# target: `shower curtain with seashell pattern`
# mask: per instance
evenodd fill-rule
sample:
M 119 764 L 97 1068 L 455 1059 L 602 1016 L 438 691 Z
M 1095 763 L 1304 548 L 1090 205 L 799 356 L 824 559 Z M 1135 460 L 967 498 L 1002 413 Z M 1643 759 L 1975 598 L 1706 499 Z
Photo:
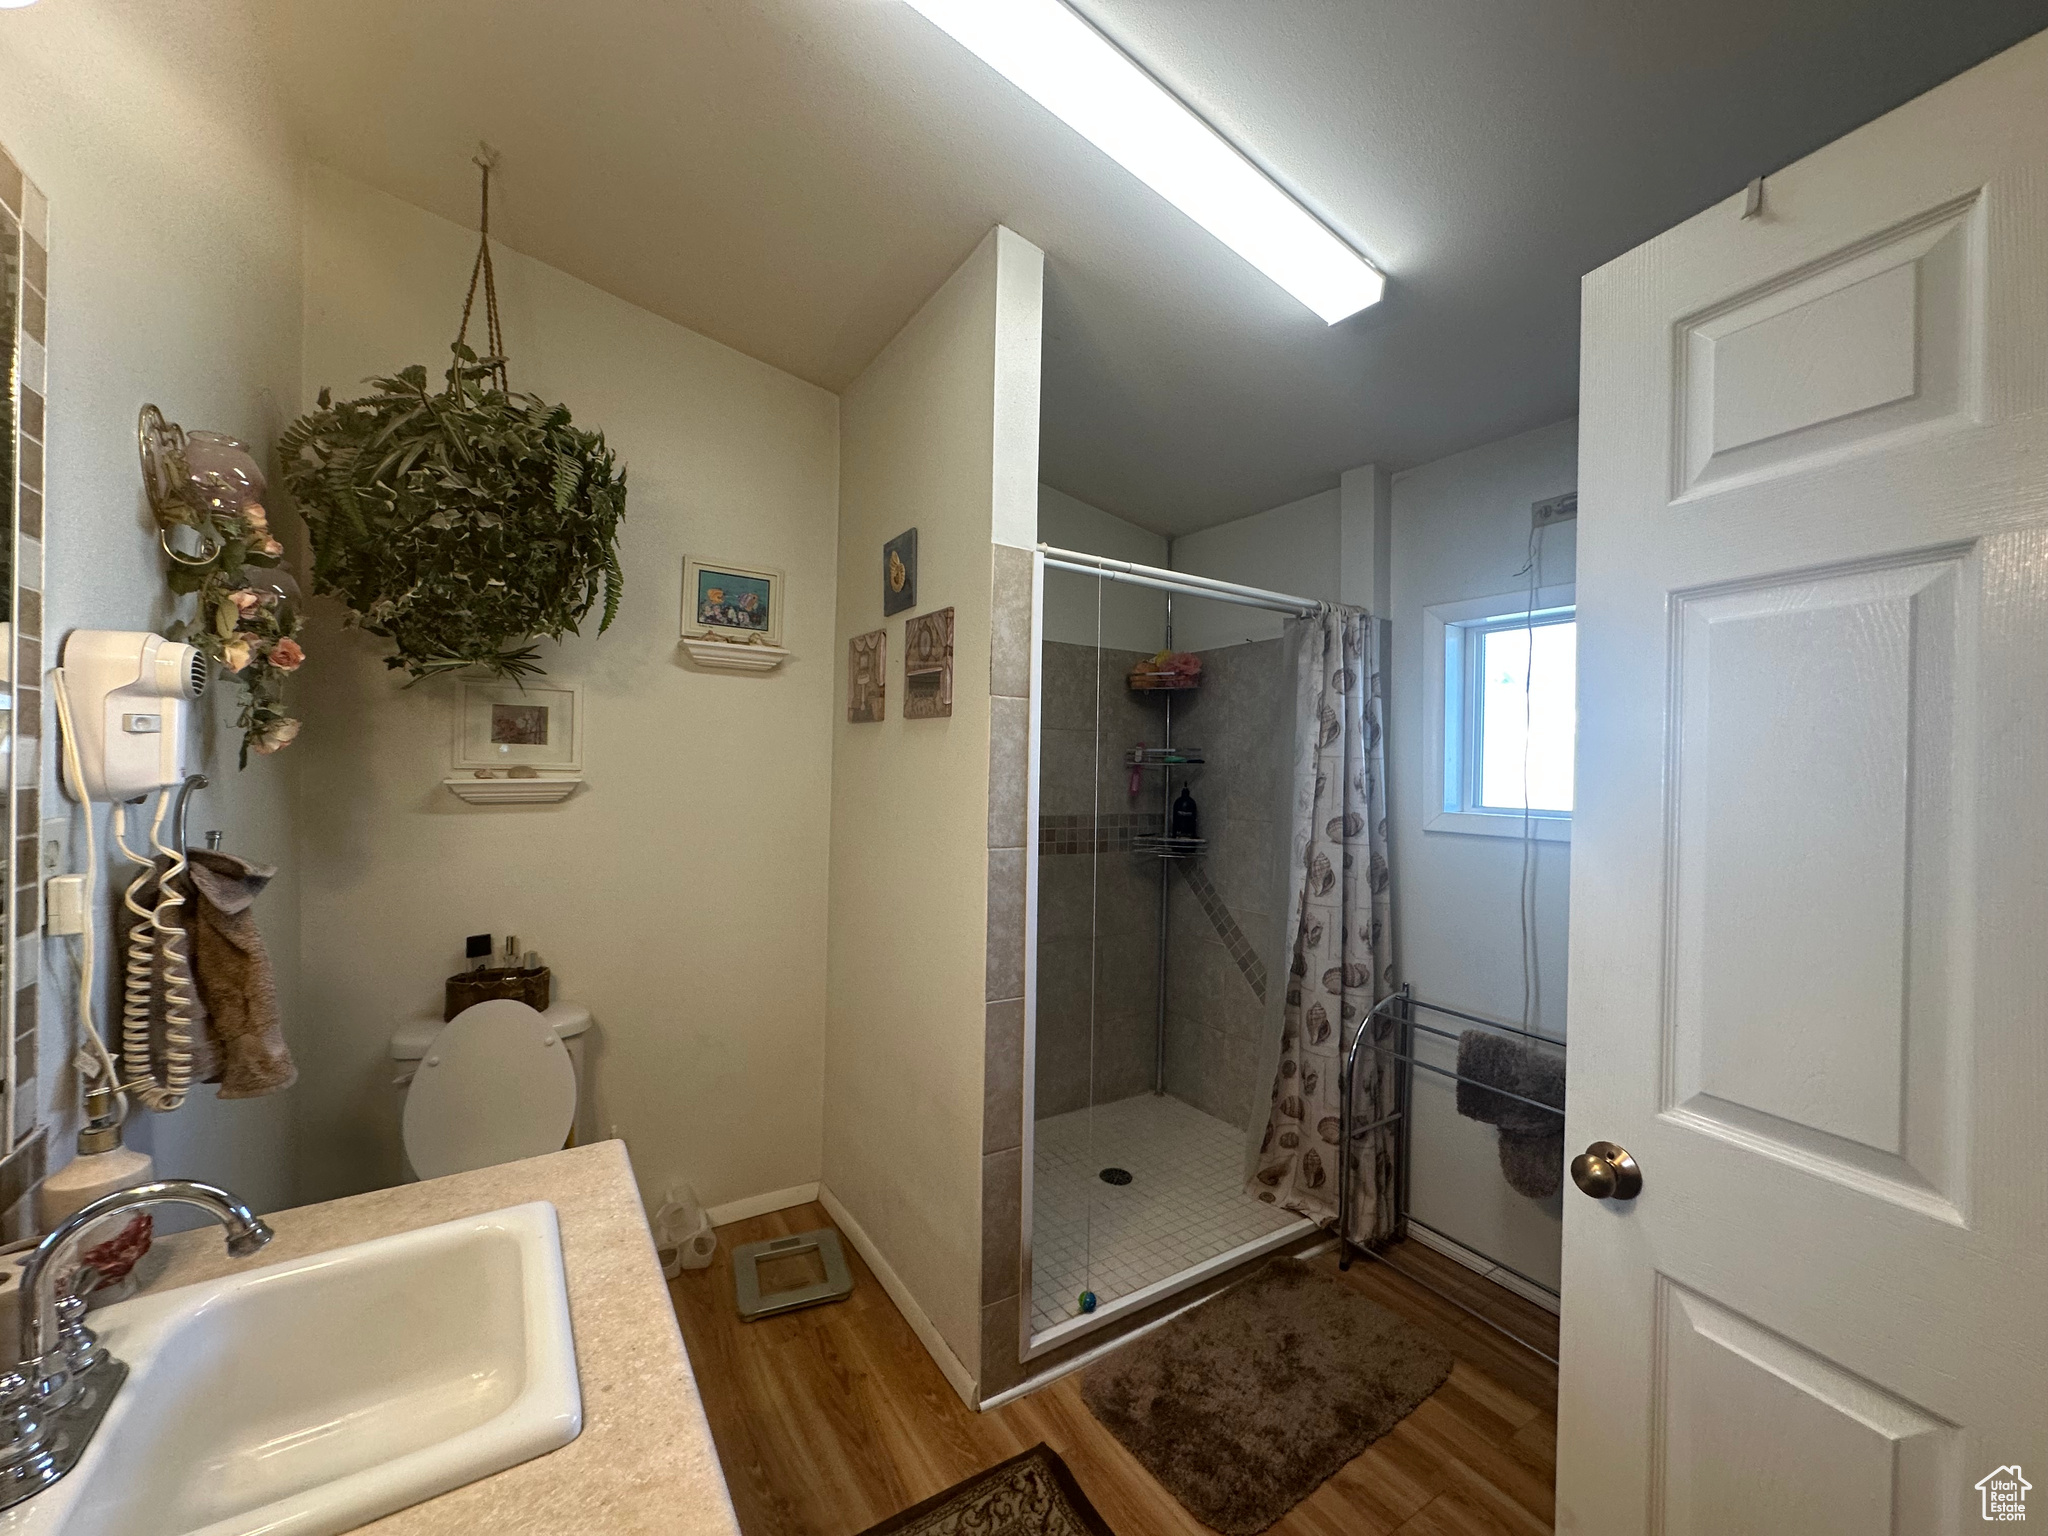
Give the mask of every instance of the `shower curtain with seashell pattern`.
M 1270 1099 L 1253 1107 L 1248 1187 L 1261 1199 L 1329 1224 L 1337 1218 L 1340 1071 L 1343 1049 L 1393 984 L 1379 632 L 1377 621 L 1360 609 L 1328 607 L 1312 616 L 1287 622 L 1284 675 L 1295 681 L 1295 727 L 1288 782 L 1289 863 L 1285 929 L 1286 981 L 1269 1002 L 1266 1058 L 1274 1064 Z M 1392 1127 L 1353 1132 L 1354 1202 L 1349 1229 L 1360 1242 L 1384 1238 L 1393 1229 L 1395 1140 Z M 1354 1085 L 1354 1125 L 1371 1126 L 1393 1110 L 1393 1078 L 1384 1053 L 1361 1050 Z M 1390 1022 L 1377 1033 L 1391 1042 Z

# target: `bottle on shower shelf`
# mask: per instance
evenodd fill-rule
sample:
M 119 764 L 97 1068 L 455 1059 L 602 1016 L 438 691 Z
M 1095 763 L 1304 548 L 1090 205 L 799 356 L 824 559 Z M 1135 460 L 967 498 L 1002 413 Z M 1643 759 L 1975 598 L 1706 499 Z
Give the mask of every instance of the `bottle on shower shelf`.
M 1170 822 L 1170 836 L 1176 839 L 1195 839 L 1199 837 L 1198 808 L 1187 786 L 1183 784 L 1180 794 L 1173 803 Z

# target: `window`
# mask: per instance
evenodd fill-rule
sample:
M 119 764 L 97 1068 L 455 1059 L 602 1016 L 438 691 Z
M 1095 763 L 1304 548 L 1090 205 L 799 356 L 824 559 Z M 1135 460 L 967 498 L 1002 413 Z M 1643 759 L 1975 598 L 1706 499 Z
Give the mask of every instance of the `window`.
M 1576 621 L 1569 587 L 1539 591 L 1533 611 L 1527 593 L 1439 606 L 1425 611 L 1429 647 L 1431 736 L 1442 771 L 1441 803 L 1425 818 L 1426 829 L 1521 837 L 1526 819 L 1537 837 L 1568 839 L 1573 796 L 1576 713 Z

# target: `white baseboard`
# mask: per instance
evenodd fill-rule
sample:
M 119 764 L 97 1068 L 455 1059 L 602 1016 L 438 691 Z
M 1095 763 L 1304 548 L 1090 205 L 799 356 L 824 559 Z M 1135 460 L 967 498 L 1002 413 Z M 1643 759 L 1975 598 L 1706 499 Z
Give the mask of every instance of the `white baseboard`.
M 715 1227 L 813 1202 L 819 1198 L 820 1184 L 813 1182 L 745 1198 L 707 1209 L 707 1215 Z
M 1473 1251 L 1430 1230 L 1411 1224 L 1406 1233 L 1408 1238 L 1434 1250 L 1479 1274 L 1483 1277 L 1554 1314 L 1560 1311 L 1559 1299 Z
M 817 1189 L 817 1198 L 869 1267 L 964 1404 L 971 1410 L 980 1410 L 976 1382 L 890 1264 L 856 1220 L 831 1191 L 821 1184 Z

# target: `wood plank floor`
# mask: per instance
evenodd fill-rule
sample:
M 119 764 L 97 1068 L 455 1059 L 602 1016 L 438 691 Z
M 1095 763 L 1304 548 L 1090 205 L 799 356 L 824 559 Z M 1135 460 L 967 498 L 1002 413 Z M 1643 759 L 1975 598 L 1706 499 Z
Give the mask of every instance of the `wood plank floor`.
M 972 1413 L 958 1398 L 850 1244 L 845 1248 L 857 1285 L 849 1301 L 748 1324 L 737 1319 L 730 1255 L 735 1245 L 831 1225 L 821 1206 L 809 1205 L 726 1226 L 714 1265 L 679 1277 L 670 1288 L 745 1536 L 848 1536 L 1042 1440 L 1058 1451 L 1118 1536 L 1202 1536 L 1209 1529 L 1192 1518 L 1089 1413 L 1080 1398 L 1078 1373 L 989 1414 Z M 1540 1536 L 1553 1528 L 1555 1370 L 1379 1264 L 1362 1258 L 1345 1278 L 1381 1304 L 1438 1335 L 1458 1358 L 1445 1386 L 1272 1528 L 1277 1536 Z M 1555 1318 L 1417 1243 L 1400 1244 L 1392 1258 L 1555 1353 Z M 1337 1272 L 1333 1255 L 1314 1261 Z

